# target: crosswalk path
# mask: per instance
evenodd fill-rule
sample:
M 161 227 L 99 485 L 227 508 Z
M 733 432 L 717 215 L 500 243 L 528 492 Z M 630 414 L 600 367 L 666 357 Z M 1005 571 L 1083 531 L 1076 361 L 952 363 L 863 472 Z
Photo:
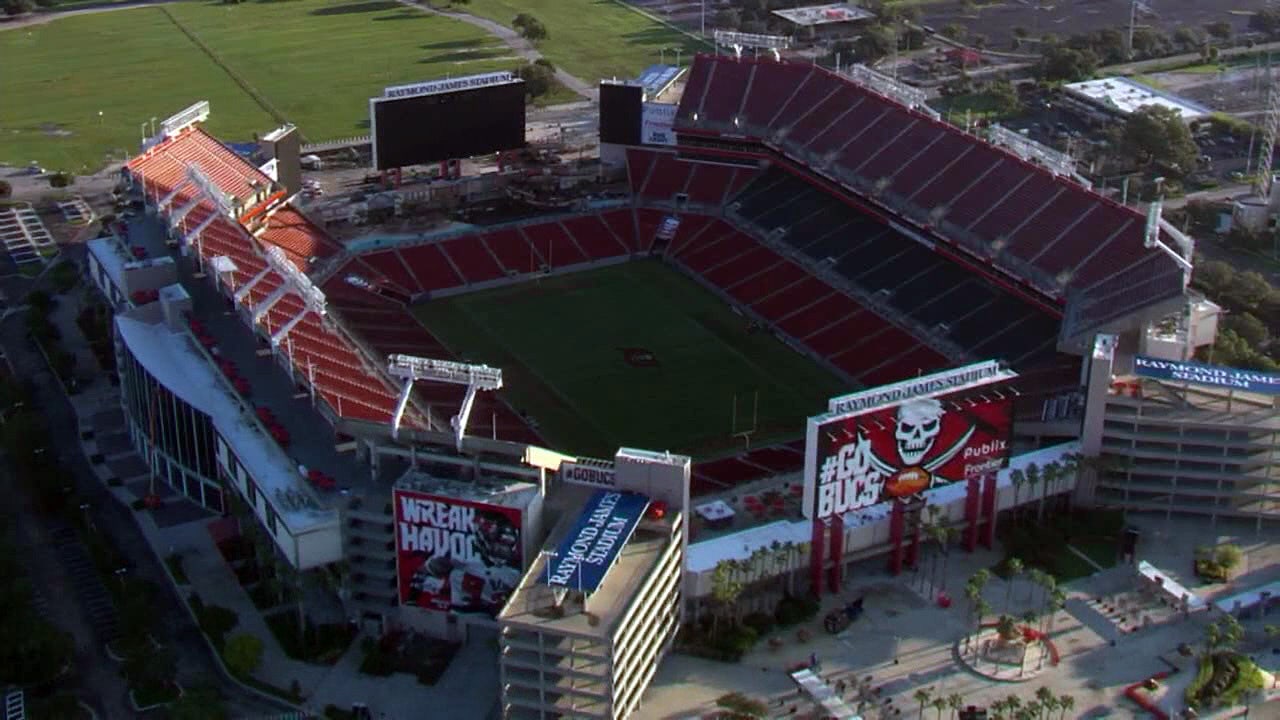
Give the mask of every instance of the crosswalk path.
M 42 253 L 56 249 L 56 244 L 53 237 L 30 205 L 24 204 L 0 210 L 0 243 L 18 266 L 45 262 Z
M 105 643 L 119 638 L 121 634 L 118 618 L 113 600 L 103 583 L 84 545 L 72 527 L 64 526 L 54 529 L 51 533 L 54 547 L 75 588 L 86 611 L 90 625 Z
M 25 693 L 21 690 L 15 690 L 6 693 L 4 699 L 4 720 L 26 720 L 25 703 Z

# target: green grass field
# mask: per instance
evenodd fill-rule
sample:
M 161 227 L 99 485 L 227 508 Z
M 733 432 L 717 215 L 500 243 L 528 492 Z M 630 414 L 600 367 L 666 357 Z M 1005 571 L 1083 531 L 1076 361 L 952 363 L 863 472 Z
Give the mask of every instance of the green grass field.
M 699 50 L 710 50 L 711 46 L 676 30 L 656 22 L 615 0 L 471 0 L 457 9 L 510 26 L 517 13 L 527 13 L 540 20 L 548 28 L 548 38 L 540 43 L 539 49 L 550 61 L 588 83 L 611 77 L 633 78 L 646 66 L 660 62 L 662 49 L 682 48 L 684 60 Z M 674 63 L 674 52 L 667 52 L 667 61 Z
M 429 15 L 388 0 L 336 2 L 329 0 L 292 0 L 288 2 L 251 2 L 235 5 L 188 1 L 160 8 L 131 9 L 57 19 L 47 24 L 0 32 L 0 162 L 19 165 L 35 160 L 52 169 L 97 169 L 110 157 L 137 151 L 141 122 L 165 117 L 200 99 L 208 99 L 213 107 L 208 129 L 221 139 L 245 141 L 278 125 L 273 112 L 298 125 L 308 140 L 316 141 L 367 133 L 368 99 L 390 84 L 514 68 L 521 63 L 501 41 L 462 21 Z M 217 62 L 178 27 L 191 31 L 217 57 Z M 557 99 L 572 99 L 562 91 Z
M 750 427 L 753 397 L 759 393 L 759 427 L 752 442 L 802 436 L 805 417 L 824 410 L 826 399 L 847 389 L 837 378 L 764 332 L 748 333 L 748 323 L 716 297 L 686 277 L 656 261 L 645 260 L 492 290 L 430 301 L 414 310 L 420 320 L 454 353 L 468 361 L 486 363 L 503 368 L 506 398 L 518 409 L 528 413 L 551 445 L 569 452 L 609 457 L 619 445 L 682 452 L 705 458 L 742 445 L 731 437 L 734 396 L 738 397 L 739 430 Z M 623 348 L 643 349 L 656 357 L 656 366 L 638 367 L 629 362 Z

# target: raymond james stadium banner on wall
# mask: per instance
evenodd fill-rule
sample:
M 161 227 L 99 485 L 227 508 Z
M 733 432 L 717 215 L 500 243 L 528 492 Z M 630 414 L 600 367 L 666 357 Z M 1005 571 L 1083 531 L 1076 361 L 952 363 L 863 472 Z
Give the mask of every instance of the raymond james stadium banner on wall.
M 1280 395 L 1280 374 L 1265 373 L 1257 371 L 1187 362 L 1165 360 L 1143 356 L 1135 356 L 1135 374 L 1141 377 L 1225 388 L 1269 395 Z
M 554 556 L 548 559 L 545 582 L 550 586 L 592 593 L 599 587 L 609 569 L 632 534 L 648 506 L 649 500 L 646 496 L 629 492 L 599 490 L 593 494 L 572 529 L 560 544 Z
M 519 509 L 431 495 L 397 488 L 394 492 L 398 579 L 401 603 L 433 610 L 496 616 L 517 586 L 522 573 L 521 542 L 521 513 Z

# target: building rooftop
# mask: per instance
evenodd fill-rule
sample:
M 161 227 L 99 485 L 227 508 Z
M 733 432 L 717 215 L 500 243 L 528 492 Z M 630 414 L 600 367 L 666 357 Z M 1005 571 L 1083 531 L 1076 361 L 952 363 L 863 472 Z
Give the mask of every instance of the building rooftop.
M 130 246 L 117 236 L 113 234 L 108 236 L 91 239 L 86 244 L 89 251 L 98 261 L 114 286 L 122 290 L 130 290 L 125 282 L 126 271 L 140 269 L 162 264 L 172 264 L 172 259 L 166 256 L 138 258 L 132 252 Z
M 874 17 L 874 13 L 846 2 L 796 8 L 774 10 L 773 14 L 781 17 L 796 25 L 808 27 L 847 22 L 851 22 L 869 19 Z
M 1164 107 L 1177 111 L 1184 121 L 1194 120 L 1211 114 L 1211 110 L 1199 104 L 1181 97 L 1162 91 L 1125 77 L 1109 77 L 1068 84 L 1064 86 L 1067 91 L 1108 107 L 1124 115 L 1130 114 L 1142 107 L 1151 105 Z
M 511 481 L 490 476 L 482 476 L 472 480 L 463 481 L 457 479 L 436 477 L 412 468 L 396 482 L 396 486 L 401 489 L 412 490 L 428 494 L 447 496 L 452 499 L 485 503 L 498 506 L 524 509 L 538 493 L 538 486 L 529 482 Z
M 635 589 L 656 566 L 663 552 L 672 541 L 672 529 L 680 513 L 672 513 L 660 520 L 642 519 L 631 538 L 619 553 L 615 562 L 595 592 L 586 598 L 585 608 L 582 595 L 570 590 L 562 602 L 563 614 L 554 612 L 555 594 L 546 581 L 550 556 L 546 551 L 539 553 L 499 617 L 500 621 L 524 625 L 539 630 L 588 637 L 603 640 L 612 636 L 616 625 L 629 606 Z M 544 549 L 555 549 L 574 527 L 578 518 L 576 514 L 566 514 L 557 525 L 544 545 Z
M 159 304 L 153 303 L 143 308 L 117 317 L 116 322 L 120 337 L 141 365 L 154 377 L 187 403 L 209 416 L 217 430 L 259 485 L 260 491 L 271 498 L 283 521 L 293 535 L 300 534 L 312 528 L 337 522 L 337 511 L 326 508 L 298 471 L 297 466 L 268 434 L 249 405 L 243 402 L 197 347 L 193 339 L 187 333 L 174 330 L 158 318 Z

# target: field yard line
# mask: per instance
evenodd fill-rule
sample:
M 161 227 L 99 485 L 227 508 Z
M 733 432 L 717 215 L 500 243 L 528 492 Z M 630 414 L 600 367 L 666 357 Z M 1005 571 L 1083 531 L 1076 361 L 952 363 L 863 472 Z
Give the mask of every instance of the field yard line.
M 616 446 L 620 446 L 612 434 L 604 430 L 599 421 L 590 414 L 585 412 L 575 403 L 565 396 L 530 365 L 520 360 L 518 354 L 472 311 L 466 307 L 465 301 L 454 304 L 462 313 L 473 321 L 474 327 L 478 328 L 509 356 L 517 361 L 522 369 L 535 379 L 545 388 L 547 393 L 557 398 L 571 411 L 583 420 L 609 444 Z
M 396 0 L 403 5 L 417 9 L 425 13 L 458 20 L 475 26 L 500 39 L 514 52 L 527 61 L 532 62 L 542 58 L 542 54 L 530 43 L 513 30 L 497 22 L 466 13 L 439 9 L 420 4 L 414 0 Z M 588 99 L 594 100 L 597 92 L 590 84 L 556 66 L 555 75 L 560 82 L 574 92 Z

